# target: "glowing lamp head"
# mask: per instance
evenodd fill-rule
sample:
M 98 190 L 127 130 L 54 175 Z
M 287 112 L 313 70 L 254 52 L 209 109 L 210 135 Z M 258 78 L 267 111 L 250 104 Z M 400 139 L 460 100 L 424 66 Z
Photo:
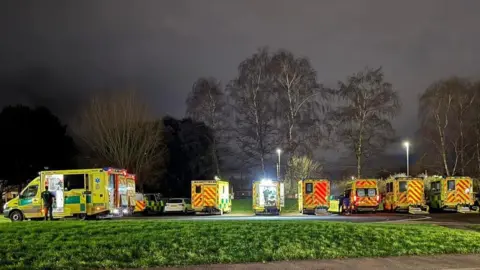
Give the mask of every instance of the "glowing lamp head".
M 408 141 L 405 141 L 403 144 L 403 145 L 405 148 L 409 148 L 410 144 Z
M 280 155 L 282 151 L 281 149 L 277 148 L 276 151 L 278 155 Z

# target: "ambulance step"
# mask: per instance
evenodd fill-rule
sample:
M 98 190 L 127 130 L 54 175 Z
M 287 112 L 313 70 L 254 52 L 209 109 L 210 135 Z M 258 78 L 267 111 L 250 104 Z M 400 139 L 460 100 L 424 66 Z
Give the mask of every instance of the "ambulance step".
M 471 213 L 479 213 L 478 208 L 479 207 L 472 207 L 472 209 L 469 207 L 458 207 L 457 210 L 457 212 L 462 213 L 466 213 L 464 214 Z
M 420 208 L 414 208 L 410 207 L 408 212 L 410 213 L 408 214 L 429 214 L 429 212 L 427 211 L 425 211 Z
M 327 215 L 331 214 L 326 210 L 328 209 L 323 208 L 321 209 L 315 209 L 315 210 L 314 214 L 317 215 Z

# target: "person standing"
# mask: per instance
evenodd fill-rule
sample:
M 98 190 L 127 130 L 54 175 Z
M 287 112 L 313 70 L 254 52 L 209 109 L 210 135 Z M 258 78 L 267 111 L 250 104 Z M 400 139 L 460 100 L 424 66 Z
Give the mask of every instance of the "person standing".
M 52 193 L 48 191 L 48 186 L 46 186 L 44 191 L 43 191 L 41 195 L 43 202 L 44 211 L 45 215 L 45 220 L 48 220 L 48 217 L 50 217 L 50 220 L 53 220 L 53 199 L 54 197 Z

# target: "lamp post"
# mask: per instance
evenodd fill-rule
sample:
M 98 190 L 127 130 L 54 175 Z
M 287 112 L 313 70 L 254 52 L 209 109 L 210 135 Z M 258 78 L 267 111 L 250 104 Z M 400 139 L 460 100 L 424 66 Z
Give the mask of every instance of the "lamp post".
M 278 156 L 277 171 L 277 181 L 280 181 L 280 169 L 281 155 L 281 151 L 282 153 L 281 149 L 278 148 L 276 151 Z
M 410 143 L 407 141 L 406 140 L 403 144 L 406 149 L 406 154 L 407 170 L 407 176 L 409 176 L 409 151 Z

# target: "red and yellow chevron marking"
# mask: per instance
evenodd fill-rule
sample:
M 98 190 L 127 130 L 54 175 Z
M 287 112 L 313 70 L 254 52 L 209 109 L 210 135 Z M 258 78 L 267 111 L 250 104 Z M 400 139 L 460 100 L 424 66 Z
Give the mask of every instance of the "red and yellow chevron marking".
M 462 203 L 473 203 L 473 202 L 471 198 L 471 189 L 470 192 L 468 194 L 466 193 L 465 192 L 466 189 L 470 189 L 471 188 L 471 184 L 469 180 L 463 179 L 456 181 L 456 192 L 457 202 Z
M 324 206 L 327 205 L 327 198 L 329 191 L 329 183 L 325 181 L 323 181 L 315 183 L 314 196 L 315 194 L 315 201 L 316 205 Z
M 411 204 L 421 203 L 423 201 L 424 191 L 424 186 L 423 182 L 419 181 L 409 181 L 407 189 L 408 195 L 408 203 Z
M 377 182 L 374 180 L 357 180 L 355 184 L 357 188 L 366 188 L 377 187 Z
M 378 205 L 378 204 L 375 198 L 365 197 L 360 197 L 358 200 L 358 204 L 361 206 L 374 206 Z
M 196 191 L 196 187 L 199 185 L 192 184 L 191 187 L 191 195 L 192 207 L 198 207 L 202 206 L 201 203 L 202 194 L 200 193 L 197 194 Z
M 145 210 L 146 205 L 145 201 L 136 201 L 134 212 L 141 212 Z
M 203 189 L 203 202 L 204 206 L 208 206 L 212 207 L 215 206 L 216 194 L 216 187 L 214 186 L 204 186 Z
M 312 194 L 309 194 L 305 196 L 304 203 L 306 208 L 313 207 L 314 207 L 315 203 L 314 196 L 313 192 Z
M 398 203 L 399 204 L 403 204 L 407 203 L 407 192 L 401 192 L 403 193 L 399 193 L 398 200 L 397 204 Z
M 457 192 L 454 191 L 452 191 L 448 193 L 447 196 L 446 202 L 449 203 L 455 203 L 456 199 L 455 193 Z
M 192 195 L 192 197 L 193 207 L 198 207 L 202 206 L 202 194 L 196 194 Z

